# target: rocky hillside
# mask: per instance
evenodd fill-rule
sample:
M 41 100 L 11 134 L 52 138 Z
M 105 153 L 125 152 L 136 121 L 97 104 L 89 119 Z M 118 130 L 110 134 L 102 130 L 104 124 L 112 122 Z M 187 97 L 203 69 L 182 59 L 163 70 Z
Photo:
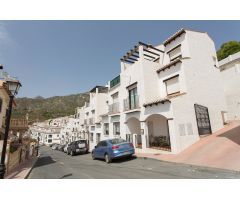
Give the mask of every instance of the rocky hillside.
M 76 106 L 77 107 L 83 106 L 85 101 L 89 101 L 89 94 L 87 93 L 83 93 L 81 94 L 77 94 L 65 96 L 56 96 L 48 98 L 44 98 L 40 96 L 39 96 L 35 98 L 17 98 L 16 100 L 17 106 L 18 107 L 13 110 L 13 117 L 17 117 L 15 118 L 26 116 L 27 112 L 29 116 L 29 119 L 31 122 L 47 120 L 48 119 L 65 116 L 74 114 Z

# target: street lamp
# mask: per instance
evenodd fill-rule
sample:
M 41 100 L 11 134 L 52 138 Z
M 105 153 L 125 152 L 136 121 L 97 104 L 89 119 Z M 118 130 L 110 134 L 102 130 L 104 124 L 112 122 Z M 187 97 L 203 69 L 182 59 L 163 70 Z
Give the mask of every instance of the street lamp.
M 6 83 L 7 83 L 7 87 L 9 91 L 9 103 L 8 108 L 6 113 L 7 117 L 6 115 L 5 126 L 6 124 L 5 131 L 3 145 L 1 158 L 0 169 L 0 179 L 3 179 L 6 169 L 5 164 L 5 160 L 7 144 L 9 129 L 10 125 L 10 121 L 11 117 L 12 107 L 14 96 L 18 94 L 18 91 L 21 86 L 21 84 L 18 80 L 11 78 L 7 78 Z

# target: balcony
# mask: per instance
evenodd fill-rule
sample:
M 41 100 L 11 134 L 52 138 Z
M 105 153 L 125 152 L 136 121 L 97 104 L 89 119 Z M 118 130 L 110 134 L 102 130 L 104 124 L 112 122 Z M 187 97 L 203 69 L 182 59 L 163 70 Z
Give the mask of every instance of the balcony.
M 124 100 L 124 111 L 128 111 L 138 109 L 140 108 L 139 103 L 139 97 L 140 96 L 137 95 L 133 96 L 130 100 L 130 97 L 129 97 L 125 99 Z
M 89 120 L 89 124 L 92 125 L 96 124 L 95 123 L 95 118 L 90 118 Z
M 120 84 L 120 75 L 114 78 L 114 79 L 110 81 L 110 88 L 114 88 L 113 87 Z
M 109 113 L 110 115 L 113 114 L 119 113 L 119 102 L 115 102 L 117 103 L 114 103 L 110 105 L 109 106 Z

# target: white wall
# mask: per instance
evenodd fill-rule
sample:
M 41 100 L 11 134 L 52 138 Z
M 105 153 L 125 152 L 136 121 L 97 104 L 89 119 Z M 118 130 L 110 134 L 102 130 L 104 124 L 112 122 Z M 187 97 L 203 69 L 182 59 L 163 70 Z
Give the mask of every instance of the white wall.
M 221 111 L 226 111 L 226 106 L 224 97 L 223 92 L 223 86 L 222 84 L 219 70 L 213 66 L 216 64 L 213 58 L 216 57 L 216 52 L 214 44 L 207 34 L 203 33 L 191 32 L 187 32 L 186 38 L 188 43 L 190 55 L 190 59 L 184 59 L 182 66 L 184 74 L 181 74 L 185 80 L 186 92 L 187 94 L 172 100 L 173 110 L 174 114 L 175 130 L 178 137 L 177 144 L 178 150 L 180 151 L 184 149 L 193 143 L 197 141 L 199 137 L 198 132 L 194 106 L 195 103 L 204 106 L 208 107 L 212 131 L 215 132 L 223 127 L 223 123 L 221 113 Z M 184 127 L 185 131 L 185 134 L 180 134 L 180 130 Z
M 224 92 L 227 105 L 227 119 L 230 120 L 240 120 L 240 71 L 240 53 L 238 53 L 234 55 L 239 55 L 237 60 L 233 61 L 229 60 L 229 58 L 227 58 L 220 62 L 221 63 L 225 63 L 225 64 L 220 66 L 221 70 L 221 75 L 224 87 Z

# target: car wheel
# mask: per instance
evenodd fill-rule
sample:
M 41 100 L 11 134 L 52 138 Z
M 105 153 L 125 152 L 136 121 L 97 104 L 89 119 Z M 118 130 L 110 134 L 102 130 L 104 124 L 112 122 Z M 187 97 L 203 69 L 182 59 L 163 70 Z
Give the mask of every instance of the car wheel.
M 72 155 L 70 156 L 74 156 L 74 152 L 72 150 L 70 154 Z
M 92 159 L 95 160 L 95 157 L 93 152 L 92 155 Z
M 111 163 L 111 159 L 109 155 L 106 153 L 105 156 L 105 162 L 107 163 Z

